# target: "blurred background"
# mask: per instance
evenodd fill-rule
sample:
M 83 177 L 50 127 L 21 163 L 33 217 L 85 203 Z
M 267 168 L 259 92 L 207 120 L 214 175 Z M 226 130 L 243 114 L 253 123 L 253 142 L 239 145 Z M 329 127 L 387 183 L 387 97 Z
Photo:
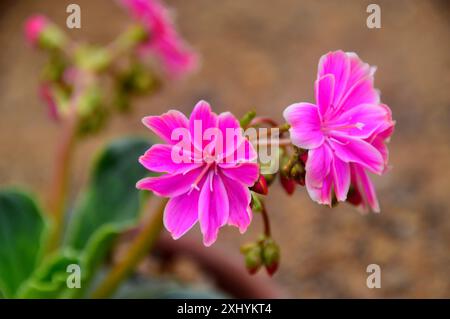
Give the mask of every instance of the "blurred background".
M 167 4 L 174 9 L 181 34 L 202 56 L 202 66 L 198 73 L 182 81 L 167 86 L 155 96 L 138 100 L 132 113 L 125 117 L 116 117 L 102 133 L 83 142 L 77 151 L 73 189 L 75 195 L 86 180 L 91 160 L 97 149 L 108 140 L 128 134 L 153 135 L 139 122 L 143 116 L 162 113 L 173 107 L 189 113 L 196 101 L 203 98 L 211 103 L 216 112 L 231 111 L 239 117 L 251 109 L 281 121 L 283 108 L 294 102 L 314 100 L 313 86 L 319 57 L 330 50 L 356 51 L 365 62 L 378 66 L 375 83 L 382 93 L 382 101 L 390 106 L 397 124 L 390 146 L 391 171 L 381 178 L 374 178 L 381 206 L 381 215 L 362 215 L 350 205 L 342 204 L 335 209 L 319 206 L 310 200 L 304 188 L 300 188 L 290 197 L 274 186 L 267 202 L 272 222 L 273 236 L 282 248 L 282 266 L 272 280 L 279 284 L 290 296 L 299 298 L 322 297 L 450 297 L 450 93 L 450 6 L 448 1 L 399 0 L 395 1 L 376 1 L 381 7 L 382 29 L 366 28 L 366 6 L 374 1 L 340 0 L 303 1 L 297 0 L 220 0 L 166 0 Z M 66 30 L 74 38 L 103 43 L 111 41 L 129 21 L 127 15 L 111 0 L 44 0 L 38 1 L 1 0 L 0 9 L 0 185 L 25 185 L 43 196 L 50 179 L 54 148 L 60 128 L 47 117 L 46 106 L 37 96 L 38 76 L 46 57 L 27 46 L 23 38 L 23 22 L 32 13 L 41 12 L 61 26 L 65 25 L 67 4 L 74 3 L 81 5 L 82 29 Z M 255 239 L 261 231 L 260 216 L 256 215 L 249 231 L 242 237 L 235 228 L 226 228 L 220 234 L 216 247 L 236 254 L 241 243 Z M 382 289 L 368 289 L 366 285 L 366 266 L 373 263 L 380 265 L 382 273 Z M 200 233 L 197 229 L 190 232 L 187 237 L 200 241 Z M 186 270 L 193 281 L 198 277 L 195 271 Z

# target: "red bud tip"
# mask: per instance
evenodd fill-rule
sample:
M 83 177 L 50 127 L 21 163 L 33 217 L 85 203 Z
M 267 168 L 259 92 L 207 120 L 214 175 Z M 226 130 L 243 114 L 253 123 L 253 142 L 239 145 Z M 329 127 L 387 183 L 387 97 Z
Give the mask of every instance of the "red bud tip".
M 280 181 L 282 186 L 288 195 L 292 195 L 294 193 L 296 184 L 295 185 L 295 181 L 291 179 L 289 179 L 281 174 L 280 175 Z
M 268 188 L 266 180 L 264 176 L 262 175 L 260 175 L 258 180 L 257 181 L 251 188 L 251 190 L 255 192 L 263 195 L 267 195 L 268 193 Z

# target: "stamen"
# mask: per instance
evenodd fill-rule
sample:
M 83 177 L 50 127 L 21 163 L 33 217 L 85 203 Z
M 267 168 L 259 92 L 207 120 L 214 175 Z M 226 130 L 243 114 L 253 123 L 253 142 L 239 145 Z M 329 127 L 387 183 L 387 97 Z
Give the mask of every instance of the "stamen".
M 198 185 L 202 179 L 209 170 L 209 168 L 215 163 L 213 162 L 209 163 L 207 163 L 200 173 L 198 177 L 196 178 L 194 182 L 191 186 L 191 188 L 188 193 L 189 194 L 191 193 L 193 189 L 196 189 L 198 191 L 200 190 L 198 186 Z
M 326 125 L 322 127 L 322 131 L 326 131 L 339 130 L 343 130 L 347 129 L 356 128 L 360 130 L 362 130 L 365 125 L 364 123 L 358 122 L 354 124 L 342 125 L 332 126 L 328 126 Z
M 209 178 L 210 184 L 209 182 L 210 186 L 210 191 L 213 192 L 213 182 L 214 174 L 211 170 L 210 175 L 210 180 Z

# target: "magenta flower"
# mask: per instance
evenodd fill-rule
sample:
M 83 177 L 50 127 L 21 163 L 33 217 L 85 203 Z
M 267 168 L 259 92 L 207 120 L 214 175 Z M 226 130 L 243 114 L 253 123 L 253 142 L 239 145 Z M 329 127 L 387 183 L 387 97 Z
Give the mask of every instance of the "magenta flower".
M 214 114 L 207 102 L 201 101 L 195 107 L 189 120 L 180 112 L 172 110 L 160 116 L 150 116 L 143 119 L 143 123 L 167 143 L 153 145 L 139 160 L 142 165 L 151 171 L 167 173 L 161 176 L 145 178 L 137 182 L 137 188 L 152 191 L 159 196 L 170 197 L 164 213 L 164 225 L 174 239 L 180 238 L 199 221 L 205 245 L 210 246 L 217 238 L 219 229 L 226 224 L 238 227 L 241 233 L 245 232 L 252 218 L 250 203 L 251 197 L 249 189 L 257 180 L 259 175 L 259 167 L 256 163 L 256 154 L 250 142 L 244 138 L 238 122 L 231 113 Z M 182 161 L 177 157 L 181 155 Z
M 356 54 L 337 51 L 322 56 L 319 63 L 317 79 L 315 85 L 316 104 L 306 103 L 297 103 L 290 106 L 284 111 L 284 117 L 291 126 L 290 132 L 292 142 L 299 147 L 308 150 L 308 159 L 306 163 L 306 186 L 311 198 L 319 203 L 331 205 L 333 191 L 338 201 L 345 201 L 351 181 L 357 182 L 357 186 L 360 192 L 366 196 L 366 203 L 375 211 L 379 211 L 373 186 L 367 175 L 367 171 L 377 174 L 381 174 L 385 171 L 387 164 L 387 149 L 384 143 L 392 133 L 394 124 L 389 107 L 380 103 L 379 96 L 373 85 L 373 76 L 376 69 L 361 61 Z
M 26 20 L 25 25 L 25 36 L 28 42 L 33 46 L 37 46 L 38 44 L 39 38 L 43 31 L 49 24 L 49 23 L 46 17 L 41 15 L 34 15 L 32 16 Z
M 121 0 L 122 4 L 129 10 L 133 17 L 137 20 L 148 30 L 149 34 L 148 41 L 141 46 L 141 52 L 152 52 L 161 60 L 169 74 L 176 77 L 189 72 L 195 69 L 197 65 L 197 56 L 183 41 L 176 31 L 174 24 L 167 9 L 157 0 Z

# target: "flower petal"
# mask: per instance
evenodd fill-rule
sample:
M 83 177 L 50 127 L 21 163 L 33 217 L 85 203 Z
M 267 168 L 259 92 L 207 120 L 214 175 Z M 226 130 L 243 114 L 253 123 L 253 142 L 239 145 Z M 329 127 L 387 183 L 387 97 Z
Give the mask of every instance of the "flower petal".
M 339 132 L 352 137 L 367 138 L 372 134 L 380 127 L 388 125 L 389 121 L 389 115 L 385 107 L 378 104 L 361 104 L 346 111 L 340 115 L 339 115 L 337 119 L 329 123 L 328 127 L 333 131 L 333 127 L 338 128 Z
M 332 174 L 329 174 L 323 178 L 322 182 L 320 187 L 318 187 L 311 185 L 307 178 L 305 182 L 305 183 L 308 193 L 312 200 L 320 204 L 327 205 L 331 205 L 332 198 L 331 195 L 332 184 L 333 182 Z
M 369 64 L 365 63 L 360 59 L 356 53 L 352 52 L 347 52 L 346 54 L 350 62 L 350 67 L 349 78 L 347 84 L 347 89 L 351 88 L 351 87 L 362 79 L 367 78 L 372 79 L 376 69 L 375 67 L 371 67 Z
M 347 110 L 351 108 L 355 107 L 361 104 L 379 104 L 380 100 L 379 94 L 374 87 L 373 81 L 373 77 L 369 76 L 370 77 L 363 78 L 356 82 L 352 87 L 348 88 L 340 103 L 340 108 L 343 110 Z
M 239 164 L 244 163 L 256 163 L 257 161 L 258 155 L 253 144 L 248 141 L 248 140 L 244 138 L 243 141 L 233 153 L 227 154 L 223 154 L 227 157 L 221 158 L 219 156 L 218 160 L 221 167 L 233 167 Z
M 142 122 L 157 135 L 167 143 L 170 144 L 174 144 L 179 141 L 172 140 L 172 133 L 174 130 L 179 128 L 186 129 L 186 134 L 188 134 L 188 121 L 184 114 L 175 110 L 171 110 L 159 116 L 148 116 L 143 118 Z
M 156 177 L 148 177 L 140 180 L 135 186 L 139 189 L 153 191 L 156 195 L 164 197 L 174 197 L 188 192 L 192 187 L 197 177 L 200 175 L 202 168 L 198 168 L 188 172 L 184 174 L 178 174 L 174 175 L 168 174 L 162 176 Z
M 367 168 L 374 173 L 379 174 L 383 172 L 384 167 L 384 163 L 383 158 L 379 151 L 374 147 L 368 143 L 362 140 L 346 136 L 340 137 L 335 136 L 332 138 L 330 138 L 330 143 L 335 152 L 335 155 L 345 162 L 349 163 L 350 162 L 357 163 Z
M 173 174 L 183 173 L 201 166 L 201 163 L 194 162 L 189 151 L 170 145 L 155 144 L 148 150 L 139 158 L 139 162 L 146 168 L 151 171 L 160 172 L 164 172 L 168 173 Z M 188 152 L 186 158 L 188 158 L 190 162 L 178 162 L 174 160 L 173 152 L 178 152 L 179 155 L 181 151 L 182 152 Z M 182 157 L 180 154 L 180 158 Z
M 192 191 L 192 192 L 180 195 L 181 196 L 174 197 L 169 200 L 165 208 L 164 215 L 164 224 L 167 230 L 171 233 L 172 237 L 176 240 L 182 236 L 189 230 L 194 226 L 198 219 L 198 211 L 199 191 Z
M 316 188 L 321 188 L 325 178 L 329 173 L 333 154 L 328 144 L 324 144 L 319 147 L 308 152 L 308 158 L 305 169 L 306 171 L 306 179 L 307 185 L 313 186 Z
M 241 233 L 245 232 L 251 221 L 252 217 L 252 212 L 250 208 L 250 204 L 251 198 L 250 192 L 248 188 L 240 183 L 225 176 L 221 176 L 223 182 L 228 195 L 229 203 L 229 215 L 228 224 L 238 227 Z
M 209 141 L 204 141 L 203 139 L 205 131 L 210 128 L 217 128 L 218 123 L 218 119 L 216 114 L 211 111 L 211 106 L 207 102 L 202 100 L 197 103 L 192 112 L 189 121 L 189 128 L 191 137 L 193 144 L 198 150 L 203 151 L 204 147 L 210 143 Z
M 324 116 L 329 108 L 334 102 L 334 93 L 335 79 L 333 74 L 327 74 L 315 81 L 315 95 L 317 104 L 321 115 Z
M 259 168 L 258 164 L 254 163 L 242 163 L 233 165 L 224 163 L 226 164 L 219 164 L 222 174 L 228 177 L 249 187 L 253 185 L 259 177 Z
M 150 46 L 153 51 L 163 63 L 168 73 L 175 78 L 192 71 L 196 69 L 198 65 L 198 57 L 181 39 L 177 34 L 174 33 L 170 34 L 165 34 L 156 39 Z
M 243 136 L 243 131 L 237 119 L 229 112 L 225 112 L 218 115 L 218 127 L 222 134 L 222 138 L 221 149 L 216 148 L 216 156 L 221 159 L 223 158 L 227 161 L 231 160 L 230 155 L 234 154 L 241 145 L 245 140 Z M 232 161 L 232 162 L 236 162 L 236 159 Z
M 351 180 L 350 175 L 350 164 L 346 163 L 341 160 L 336 156 L 333 157 L 332 166 L 333 178 L 334 190 L 336 197 L 338 201 L 345 201 L 349 190 Z
M 344 96 L 346 89 L 349 76 L 350 68 L 350 62 L 348 56 L 344 52 L 339 50 L 339 51 L 330 52 L 320 58 L 317 78 L 319 79 L 328 74 L 332 74 L 334 77 L 334 93 L 332 103 L 335 107 L 339 106 L 341 98 Z
M 224 226 L 228 220 L 229 214 L 229 199 L 224 185 L 219 175 L 215 175 L 213 171 L 211 171 L 208 176 L 201 190 L 199 200 L 199 220 L 201 231 L 204 237 L 203 240 L 205 246 L 210 246 L 216 241 L 220 227 Z
M 370 208 L 374 212 L 379 213 L 380 211 L 379 205 L 374 186 L 366 172 L 364 168 L 356 164 L 352 164 L 352 170 L 354 174 L 356 180 L 358 189 L 363 199 L 363 208 L 367 209 Z
M 324 137 L 321 128 L 321 120 L 318 108 L 317 106 L 309 103 L 297 103 L 289 106 L 284 110 L 283 115 L 286 121 L 291 125 L 290 132 L 292 143 L 299 147 L 306 149 L 311 149 L 319 147 L 324 142 Z

